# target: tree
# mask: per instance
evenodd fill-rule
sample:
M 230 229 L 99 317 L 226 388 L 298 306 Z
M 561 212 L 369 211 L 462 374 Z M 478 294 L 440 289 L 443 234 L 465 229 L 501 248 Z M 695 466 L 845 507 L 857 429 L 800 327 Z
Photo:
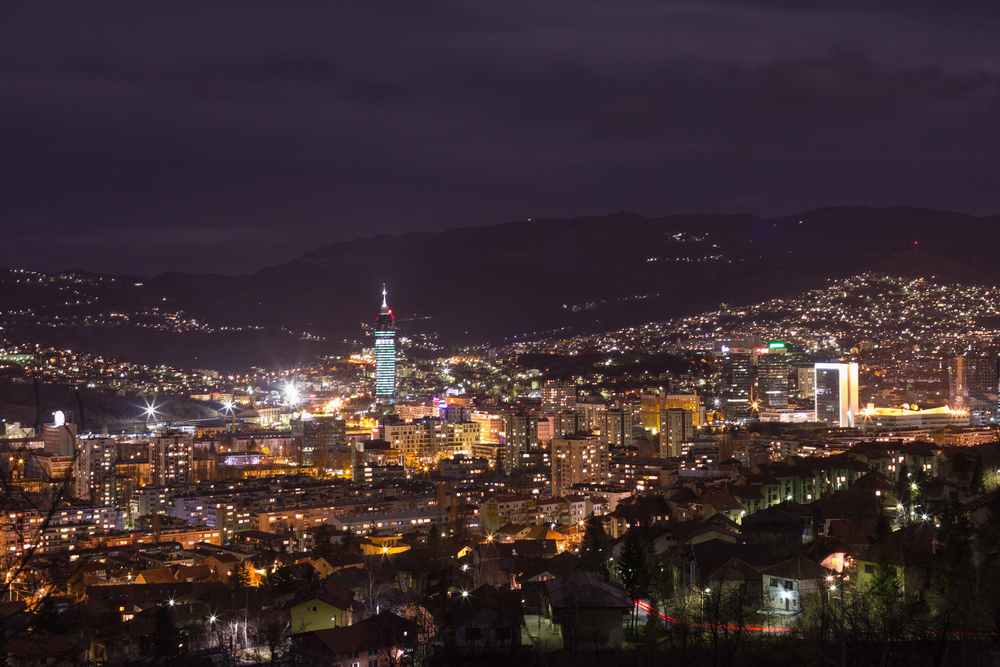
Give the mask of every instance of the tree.
M 290 569 L 286 567 L 276 569 L 267 571 L 263 581 L 263 586 L 271 590 L 278 595 L 283 595 L 291 591 L 294 587 L 295 581 L 291 574 Z
M 333 532 L 333 527 L 328 524 L 322 524 L 313 530 L 313 552 L 312 554 L 314 559 L 324 558 L 333 555 L 334 549 L 332 542 Z
M 231 589 L 244 589 L 250 587 L 252 580 L 252 567 L 248 560 L 243 560 L 234 566 L 229 576 L 228 583 Z
M 985 474 L 981 456 L 977 456 L 970 479 L 969 489 L 970 493 L 982 493 L 985 488 Z
M 700 618 L 703 631 L 692 638 L 710 665 L 761 664 L 766 662 L 762 656 L 755 660 L 752 656 L 764 653 L 761 649 L 769 644 L 764 634 L 758 631 L 767 622 L 760 608 L 759 596 L 751 594 L 745 586 L 725 586 L 720 581 L 718 586 L 697 595 L 689 596 L 689 604 L 698 604 L 700 613 L 694 616 Z
M 895 489 L 899 502 L 908 511 L 911 501 L 910 473 L 907 465 L 904 463 L 899 466 L 898 473 L 898 477 L 896 482 Z
M 939 595 L 944 596 L 955 590 L 960 579 L 973 564 L 972 559 L 973 554 L 970 539 L 973 534 L 972 524 L 965 509 L 955 500 L 946 505 L 940 516 L 940 526 L 938 537 L 939 546 L 935 552 L 931 579 L 932 590 Z
M 649 556 L 652 552 L 651 544 L 642 538 L 639 530 L 633 529 L 626 536 L 618 561 L 618 576 L 633 602 L 632 615 L 633 632 L 637 621 L 635 605 L 640 599 L 648 596 L 652 578 Z
M 154 629 L 152 637 L 152 647 L 154 655 L 159 658 L 164 658 L 177 655 L 180 641 L 180 633 L 173 618 L 172 608 L 163 604 L 154 614 Z
M 801 637 L 811 649 L 811 653 L 822 659 L 813 664 L 836 665 L 912 665 L 915 651 L 932 652 L 935 648 L 919 646 L 914 642 L 915 636 L 910 636 L 911 642 L 901 642 L 907 629 L 919 632 L 922 628 L 920 619 L 907 617 L 898 597 L 898 582 L 890 566 L 885 566 L 878 574 L 877 580 L 872 587 L 834 596 L 828 593 L 803 605 L 804 610 L 800 621 Z M 879 587 L 883 600 L 876 599 L 875 587 Z M 939 665 L 942 661 L 935 660 L 932 664 Z
M 352 545 L 352 543 L 357 536 L 351 528 L 346 528 L 340 543 L 340 548 L 343 553 L 361 554 L 356 545 Z
M 892 531 L 892 524 L 887 514 L 879 514 L 877 518 L 873 533 L 867 536 L 868 544 L 874 544 L 889 536 Z
M 427 545 L 435 558 L 440 558 L 443 545 L 443 536 L 437 524 L 433 522 L 428 534 Z
M 359 582 L 355 587 L 356 601 L 360 603 L 360 610 L 365 618 L 376 615 L 385 603 L 387 591 L 395 577 L 381 570 L 381 558 L 377 556 L 364 557 L 364 565 L 359 574 Z
M 607 548 L 608 540 L 603 523 L 592 515 L 586 521 L 584 543 L 581 550 L 580 565 L 582 569 L 597 573 L 604 573 L 609 571 L 611 563 Z
M 884 556 L 876 563 L 869 587 L 873 601 L 884 609 L 888 609 L 895 605 L 901 598 L 902 590 L 895 567 L 888 563 L 888 559 Z

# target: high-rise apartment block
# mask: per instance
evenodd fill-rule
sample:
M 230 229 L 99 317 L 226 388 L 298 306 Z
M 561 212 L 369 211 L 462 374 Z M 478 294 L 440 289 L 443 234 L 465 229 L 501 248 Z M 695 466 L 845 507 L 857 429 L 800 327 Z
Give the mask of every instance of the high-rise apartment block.
M 662 428 L 662 419 L 664 411 L 668 409 L 684 409 L 692 412 L 694 426 L 699 428 L 704 422 L 704 408 L 701 402 L 701 396 L 694 394 L 667 394 L 662 388 L 645 391 L 641 396 L 641 412 L 642 426 L 656 435 Z
M 193 437 L 189 435 L 176 435 L 155 437 L 150 439 L 150 477 L 152 485 L 170 487 L 189 484 L 195 481 L 193 471 Z
M 633 422 L 633 416 L 631 410 L 621 409 L 609 409 L 601 414 L 601 420 L 598 425 L 600 433 L 605 437 L 610 447 L 615 448 L 624 448 L 633 446 L 633 436 L 632 432 Z
M 376 397 L 381 399 L 390 401 L 395 398 L 396 384 L 396 358 L 394 317 L 391 310 L 387 306 L 385 285 L 383 285 L 383 300 L 380 312 L 376 320 L 375 329 Z
M 480 424 L 471 422 L 459 423 L 447 422 L 439 418 L 427 417 L 411 422 L 401 422 L 380 424 L 380 438 L 386 441 L 404 457 L 407 466 L 413 466 L 429 463 L 441 458 L 450 458 L 456 454 L 473 455 L 473 448 L 480 443 L 481 429 Z
M 117 444 L 112 438 L 82 438 L 78 441 L 78 449 L 74 469 L 74 496 L 98 506 L 113 505 L 116 493 L 115 474 L 115 466 L 117 458 Z
M 480 442 L 487 443 L 498 443 L 503 429 L 503 417 L 498 413 L 473 411 L 470 416 L 470 421 L 480 426 Z
M 524 455 L 538 448 L 539 444 L 538 435 L 538 416 L 524 412 L 506 411 L 503 414 L 503 427 L 504 445 L 500 463 L 504 472 L 509 474 L 523 465 Z
M 858 383 L 858 363 L 815 363 L 816 380 L 815 401 L 816 417 L 817 421 L 825 422 L 834 427 L 854 427 L 856 414 L 859 410 Z
M 689 410 L 677 408 L 672 408 L 664 411 L 663 427 L 660 433 L 660 458 L 676 457 L 681 455 L 682 444 L 694 438 L 694 426 L 693 413 Z
M 551 473 L 553 496 L 559 496 L 569 492 L 574 484 L 587 483 L 603 484 L 608 482 L 610 460 L 607 442 L 600 436 L 577 435 L 564 438 L 554 438 L 551 442 Z
M 541 397 L 542 401 L 541 410 L 543 413 L 556 412 L 575 409 L 577 401 L 577 389 L 575 385 L 560 385 L 558 382 L 550 380 L 546 384 L 541 390 Z
M 576 410 L 564 410 L 551 415 L 549 418 L 552 424 L 552 437 L 559 438 L 587 430 L 582 417 Z

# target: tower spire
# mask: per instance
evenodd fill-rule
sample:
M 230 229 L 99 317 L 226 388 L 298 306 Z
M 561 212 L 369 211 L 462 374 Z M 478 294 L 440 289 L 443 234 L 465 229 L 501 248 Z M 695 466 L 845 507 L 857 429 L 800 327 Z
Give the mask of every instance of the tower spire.
M 386 297 L 387 293 L 386 290 L 385 283 L 383 283 L 383 288 L 382 293 L 383 299 L 382 308 L 387 308 L 387 304 Z

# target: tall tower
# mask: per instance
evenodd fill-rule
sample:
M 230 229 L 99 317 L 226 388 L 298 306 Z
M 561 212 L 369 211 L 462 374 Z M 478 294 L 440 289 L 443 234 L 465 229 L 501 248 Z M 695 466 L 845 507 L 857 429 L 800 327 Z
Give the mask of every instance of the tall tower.
M 834 427 L 854 427 L 856 414 L 859 408 L 858 385 L 858 364 L 854 362 L 848 363 L 816 363 L 815 403 L 816 421 L 825 422 Z
M 387 306 L 385 285 L 383 283 L 383 301 L 380 312 L 376 320 L 375 329 L 376 388 L 376 397 L 392 401 L 395 397 L 396 371 L 396 360 L 394 318 L 391 311 Z
M 785 353 L 784 343 L 772 342 L 769 348 L 765 350 L 758 357 L 758 395 L 763 409 L 782 409 L 788 407 L 788 383 L 789 367 L 787 357 Z

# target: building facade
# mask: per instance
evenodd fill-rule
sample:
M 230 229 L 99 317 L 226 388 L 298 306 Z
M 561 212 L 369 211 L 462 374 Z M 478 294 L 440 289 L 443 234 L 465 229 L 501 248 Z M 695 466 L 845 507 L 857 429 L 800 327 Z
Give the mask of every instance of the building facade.
M 112 438 L 83 438 L 78 441 L 78 450 L 74 473 L 74 493 L 75 497 L 100 505 L 114 505 L 116 493 L 115 473 L 117 454 L 117 444 Z
M 998 359 L 986 357 L 958 357 L 950 360 L 948 366 L 951 409 L 966 412 L 972 425 L 981 426 L 997 423 L 998 397 L 998 385 L 1000 378 L 998 371 Z
M 161 436 L 150 439 L 150 463 L 151 483 L 156 486 L 173 487 L 189 484 L 193 482 L 193 437 L 188 435 L 181 436 Z
M 565 438 L 554 438 L 551 442 L 551 466 L 552 492 L 553 496 L 559 496 L 568 492 L 574 484 L 585 483 L 606 484 L 610 476 L 610 459 L 607 441 L 602 436 L 584 436 L 578 435 Z
M 816 419 L 834 427 L 855 427 L 855 416 L 859 411 L 858 382 L 858 363 L 815 363 L 816 378 L 815 395 Z
M 380 312 L 376 320 L 375 331 L 376 389 L 376 397 L 385 400 L 391 400 L 395 399 L 396 377 L 396 356 L 394 318 L 391 311 L 387 306 L 385 286 L 383 284 L 383 301 Z
M 783 409 L 788 407 L 788 382 L 789 370 L 788 357 L 785 353 L 784 343 L 775 342 L 770 344 L 766 352 L 758 356 L 758 380 L 761 409 Z

